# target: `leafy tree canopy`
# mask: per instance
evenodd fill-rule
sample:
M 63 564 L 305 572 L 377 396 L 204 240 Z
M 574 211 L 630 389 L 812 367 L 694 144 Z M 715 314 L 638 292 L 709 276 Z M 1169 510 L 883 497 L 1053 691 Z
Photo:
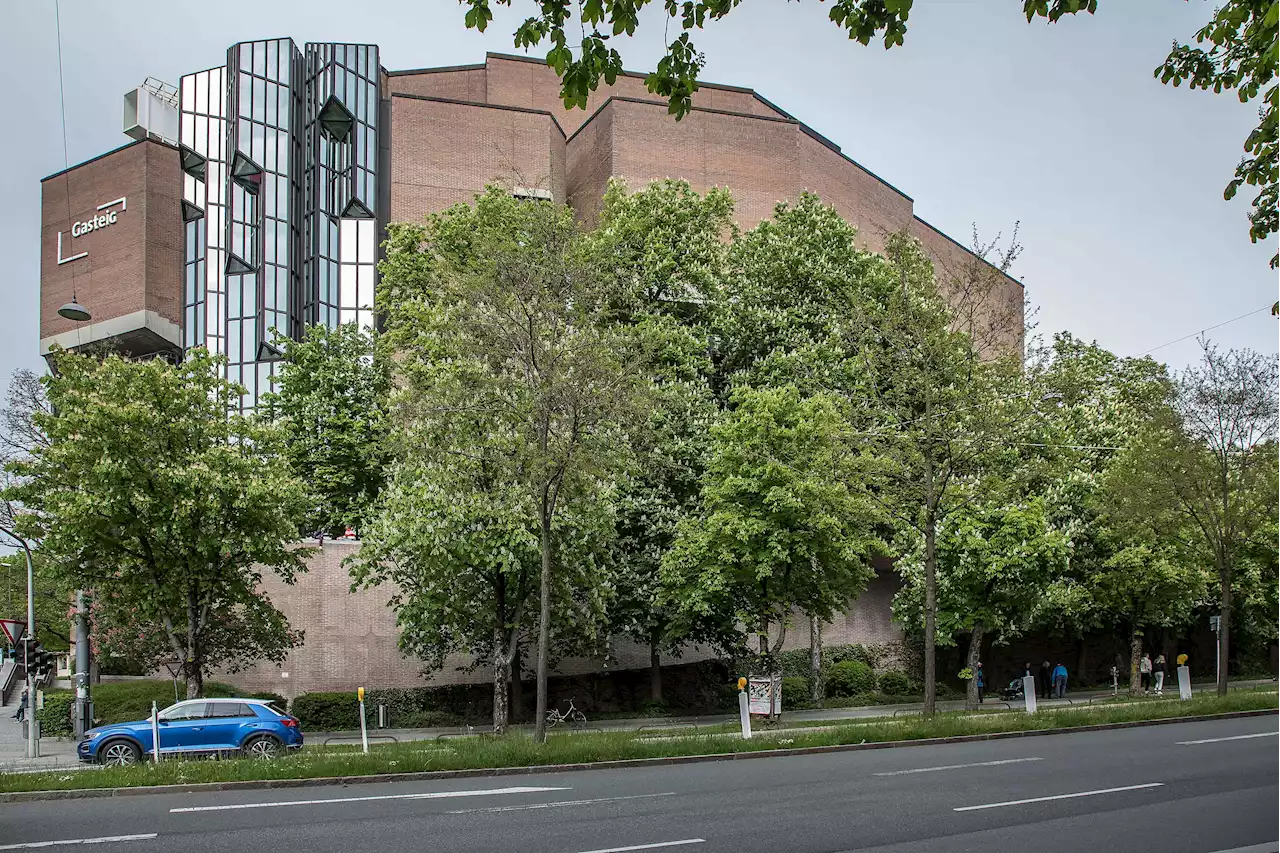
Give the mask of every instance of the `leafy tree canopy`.
M 109 590 L 113 600 L 129 607 L 144 625 L 162 625 L 170 653 L 183 661 L 190 696 L 198 696 L 207 667 L 233 654 L 242 661 L 254 655 L 279 660 L 299 639 L 260 590 L 263 570 L 289 582 L 305 568 L 306 549 L 297 547 L 297 525 L 303 506 L 303 489 L 279 454 L 279 431 L 237 412 L 242 389 L 222 379 L 218 360 L 198 348 L 178 367 L 159 360 L 130 362 L 114 355 L 101 359 L 55 351 L 56 374 L 43 378 L 50 408 L 33 420 L 47 441 L 8 467 L 17 479 L 4 496 L 21 504 L 48 560 L 71 587 Z M 219 621 L 230 613 L 259 632 L 255 639 L 237 637 L 231 647 Z

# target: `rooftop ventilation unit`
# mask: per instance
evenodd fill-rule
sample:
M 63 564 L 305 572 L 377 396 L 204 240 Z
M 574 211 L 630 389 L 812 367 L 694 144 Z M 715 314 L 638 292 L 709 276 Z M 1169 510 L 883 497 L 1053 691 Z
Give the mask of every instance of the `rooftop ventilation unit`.
M 174 87 L 149 76 L 141 86 L 124 94 L 123 130 L 126 135 L 136 140 L 156 138 L 176 146 L 178 138 L 178 90 Z

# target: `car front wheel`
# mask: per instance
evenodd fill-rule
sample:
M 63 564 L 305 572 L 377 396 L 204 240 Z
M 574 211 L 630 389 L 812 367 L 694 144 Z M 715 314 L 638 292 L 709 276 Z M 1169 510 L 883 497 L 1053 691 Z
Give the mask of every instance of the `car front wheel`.
M 271 760 L 277 758 L 282 750 L 280 741 L 269 735 L 261 735 L 246 741 L 242 748 L 243 754 L 247 757 L 263 760 Z
M 141 757 L 140 750 L 133 744 L 124 740 L 115 740 L 105 744 L 98 750 L 98 762 L 103 765 L 116 766 L 130 766 L 138 763 Z

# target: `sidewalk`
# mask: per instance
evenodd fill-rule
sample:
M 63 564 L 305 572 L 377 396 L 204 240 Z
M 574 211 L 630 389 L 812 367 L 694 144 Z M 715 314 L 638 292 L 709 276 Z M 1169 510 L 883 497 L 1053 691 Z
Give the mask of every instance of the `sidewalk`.
M 58 738 L 41 738 L 40 745 L 41 757 L 34 759 L 26 758 L 26 741 L 23 736 L 23 724 L 12 717 L 17 705 L 11 702 L 0 715 L 0 772 L 18 772 L 79 766 L 74 740 Z
M 713 714 L 704 716 L 644 717 L 593 720 L 589 718 L 584 731 L 640 731 L 704 727 L 737 722 L 738 714 Z M 783 711 L 783 719 L 788 722 L 834 721 L 895 716 L 895 712 L 918 712 L 922 707 L 921 703 Z M 490 731 L 487 725 L 407 729 L 369 729 L 370 742 L 376 743 L 392 739 L 401 742 L 472 736 Z M 1084 703 L 1096 698 L 1106 698 L 1112 695 L 1109 690 L 1096 689 L 1067 693 L 1064 699 L 1038 699 L 1038 707 L 1067 707 Z M 322 746 L 327 739 L 339 743 L 360 743 L 360 732 L 356 731 L 305 732 L 308 743 Z M 989 695 L 980 707 L 991 708 L 1006 705 L 1015 710 L 1023 708 L 1021 700 L 1006 703 Z M 938 712 L 964 710 L 965 700 L 947 700 L 936 703 Z M 1276 683 L 1270 680 L 1231 682 L 1233 688 Z M 1212 690 L 1212 682 L 1192 684 L 1196 693 Z M 509 727 L 520 732 L 532 732 L 534 727 L 530 722 Z M 1172 691 L 1166 689 L 1163 698 L 1175 700 L 1179 697 L 1175 683 Z M 1119 693 L 1123 697 L 1126 692 L 1122 685 Z

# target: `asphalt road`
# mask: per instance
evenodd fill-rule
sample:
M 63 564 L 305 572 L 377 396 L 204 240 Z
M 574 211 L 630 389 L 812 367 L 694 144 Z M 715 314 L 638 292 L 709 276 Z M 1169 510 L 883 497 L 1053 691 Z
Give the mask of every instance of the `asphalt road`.
M 697 853 L 932 853 L 936 851 L 1159 851 L 1163 853 L 1261 852 L 1278 850 L 1278 718 L 1266 717 L 949 745 L 649 768 L 426 782 L 0 804 L 0 850 L 51 848 L 95 840 L 98 853 L 302 851 L 456 851 L 460 853 L 596 853 L 652 850 Z

